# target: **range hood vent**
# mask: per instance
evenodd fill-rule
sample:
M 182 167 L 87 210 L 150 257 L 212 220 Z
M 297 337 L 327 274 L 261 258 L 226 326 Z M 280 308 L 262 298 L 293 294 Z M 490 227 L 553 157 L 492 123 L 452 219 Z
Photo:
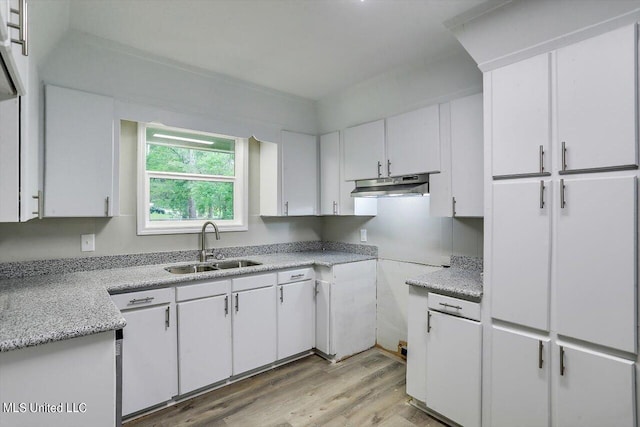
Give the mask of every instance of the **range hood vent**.
M 367 180 L 360 180 L 356 181 L 356 187 L 351 193 L 351 197 L 383 197 L 406 196 L 422 196 L 429 193 L 429 174 L 418 174 L 389 178 L 383 178 Z

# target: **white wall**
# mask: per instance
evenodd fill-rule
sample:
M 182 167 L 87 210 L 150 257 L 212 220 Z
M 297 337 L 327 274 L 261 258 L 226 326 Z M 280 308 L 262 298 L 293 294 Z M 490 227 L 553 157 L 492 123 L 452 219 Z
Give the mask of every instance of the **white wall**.
M 378 215 L 372 218 L 354 217 L 324 217 L 322 233 L 323 240 L 360 243 L 360 229 L 367 229 L 369 244 L 377 245 L 379 250 L 377 318 L 377 342 L 389 350 L 397 350 L 398 340 L 406 340 L 406 330 L 408 287 L 404 280 L 431 269 L 427 265 L 448 265 L 450 254 L 482 256 L 483 248 L 483 219 L 454 219 L 429 216 L 429 196 L 405 198 L 378 198 Z M 462 50 L 430 63 L 416 63 L 364 82 L 339 93 L 326 97 L 318 102 L 319 128 L 321 132 L 329 132 L 365 122 L 394 115 L 421 107 L 480 92 L 482 88 L 482 76 L 475 63 L 467 53 Z

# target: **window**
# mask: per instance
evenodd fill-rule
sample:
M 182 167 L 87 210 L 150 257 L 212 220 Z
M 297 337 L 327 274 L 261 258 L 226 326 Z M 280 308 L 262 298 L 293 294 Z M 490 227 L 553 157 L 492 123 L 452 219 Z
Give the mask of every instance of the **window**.
M 222 231 L 247 230 L 247 139 L 150 124 L 139 124 L 138 160 L 138 234 L 166 234 L 199 232 L 204 222 L 210 220 L 215 222 Z

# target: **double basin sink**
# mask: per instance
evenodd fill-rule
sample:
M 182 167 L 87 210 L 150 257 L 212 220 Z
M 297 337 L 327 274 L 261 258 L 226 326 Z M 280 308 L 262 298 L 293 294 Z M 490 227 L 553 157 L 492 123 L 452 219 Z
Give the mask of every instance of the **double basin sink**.
M 249 260 L 229 260 L 227 261 L 220 261 L 213 263 L 198 263 L 166 267 L 165 270 L 174 274 L 188 274 L 211 271 L 231 269 L 261 265 L 262 263 Z

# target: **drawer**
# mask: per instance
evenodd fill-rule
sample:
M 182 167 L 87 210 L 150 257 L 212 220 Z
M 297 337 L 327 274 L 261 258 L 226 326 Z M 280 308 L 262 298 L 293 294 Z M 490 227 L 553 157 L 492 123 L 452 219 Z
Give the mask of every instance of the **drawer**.
M 223 280 L 219 281 L 215 281 L 179 286 L 176 289 L 176 301 L 183 301 L 220 295 L 229 293 L 231 281 L 229 280 Z
M 275 286 L 277 277 L 275 272 L 268 274 L 264 274 L 248 276 L 241 277 L 232 279 L 232 291 L 235 292 L 259 288 L 271 286 Z
M 303 269 L 290 270 L 286 271 L 278 272 L 278 284 L 283 284 L 287 283 L 307 280 L 314 279 L 314 270 L 311 268 L 301 268 Z
M 175 301 L 174 291 L 173 288 L 163 288 L 159 289 L 148 290 L 112 295 L 111 297 L 118 309 L 123 310 L 134 309 L 134 308 L 164 304 L 168 304 Z
M 466 318 L 473 320 L 480 321 L 480 304 L 478 303 L 468 301 L 432 293 L 428 293 L 428 308 L 434 310 Z

